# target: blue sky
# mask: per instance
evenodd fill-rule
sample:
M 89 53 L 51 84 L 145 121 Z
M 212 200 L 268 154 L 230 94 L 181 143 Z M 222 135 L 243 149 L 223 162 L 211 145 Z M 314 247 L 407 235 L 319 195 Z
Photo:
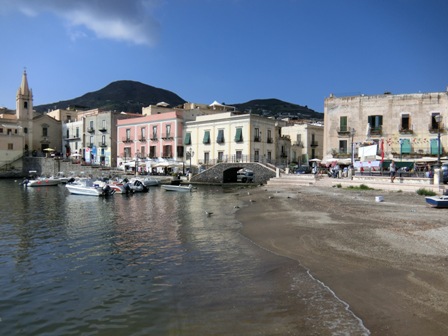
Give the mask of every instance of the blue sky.
M 88 92 L 96 91 L 117 80 L 133 80 L 172 91 L 187 101 L 210 104 L 215 100 L 229 104 L 246 102 L 253 99 L 277 98 L 289 102 L 307 106 L 322 113 L 324 100 L 331 92 L 337 96 L 362 94 L 433 92 L 445 91 L 448 84 L 448 1 L 444 0 L 95 0 L 0 0 L 0 106 L 15 109 L 15 96 L 25 67 L 34 96 L 34 106 L 78 97 Z

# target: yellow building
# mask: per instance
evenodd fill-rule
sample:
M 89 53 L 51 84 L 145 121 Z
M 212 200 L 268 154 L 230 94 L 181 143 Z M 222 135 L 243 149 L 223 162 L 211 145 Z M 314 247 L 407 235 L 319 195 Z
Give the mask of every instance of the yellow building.
M 279 156 L 277 152 L 275 139 L 279 134 L 277 121 L 256 115 L 246 114 L 235 114 L 231 112 L 224 112 L 211 115 L 197 116 L 195 120 L 186 122 L 184 130 L 184 142 L 186 158 L 186 162 L 189 162 L 191 152 L 191 162 L 193 166 L 207 166 L 222 162 L 251 162 L 274 163 L 279 160 Z

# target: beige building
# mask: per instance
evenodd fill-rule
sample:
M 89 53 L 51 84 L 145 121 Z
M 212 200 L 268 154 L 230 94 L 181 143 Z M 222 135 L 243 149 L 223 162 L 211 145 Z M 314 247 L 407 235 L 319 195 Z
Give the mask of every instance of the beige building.
M 221 162 L 252 162 L 275 163 L 279 158 L 275 140 L 280 134 L 277 121 L 256 115 L 246 114 L 234 114 L 231 112 L 224 112 L 211 115 L 199 116 L 193 121 L 189 121 L 185 123 L 184 134 L 184 143 L 187 164 L 190 158 L 189 153 L 194 153 L 191 157 L 191 163 L 195 166 L 206 166 L 215 164 Z
M 416 158 L 424 156 L 437 156 L 439 145 L 438 138 L 440 133 L 440 155 L 446 155 L 448 142 L 445 124 L 448 120 L 448 92 L 434 92 L 434 93 L 394 94 L 387 93 L 380 95 L 364 96 L 336 97 L 332 95 L 324 100 L 324 156 L 329 155 L 336 157 L 350 157 L 352 144 L 356 155 L 358 146 L 367 140 L 379 144 L 378 149 L 383 144 L 385 158 Z
M 307 164 L 310 159 L 314 159 L 316 158 L 322 160 L 324 151 L 323 148 L 324 128 L 323 124 L 315 123 L 304 123 L 302 124 L 295 124 L 282 127 L 281 131 L 282 135 L 288 137 L 291 141 L 291 147 L 289 156 L 290 158 L 290 162 L 294 162 L 300 165 Z

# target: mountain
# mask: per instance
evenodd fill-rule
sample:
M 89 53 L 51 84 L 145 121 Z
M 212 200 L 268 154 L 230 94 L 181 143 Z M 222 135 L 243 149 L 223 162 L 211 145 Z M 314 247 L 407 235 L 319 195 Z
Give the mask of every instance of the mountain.
M 36 106 L 34 107 L 36 111 L 41 113 L 55 109 L 64 109 L 75 108 L 79 110 L 98 109 L 123 112 L 142 113 L 142 107 L 144 107 L 162 102 L 168 103 L 172 108 L 181 105 L 186 101 L 173 92 L 148 85 L 139 82 L 126 80 L 119 80 L 111 83 L 105 87 L 97 91 L 87 93 L 80 97 L 69 100 L 48 104 Z M 238 111 L 244 112 L 248 112 L 269 117 L 301 119 L 323 120 L 323 114 L 310 109 L 306 106 L 302 106 L 286 102 L 276 99 L 258 99 L 243 103 L 230 104 L 236 107 Z
M 86 109 L 93 109 L 97 108 L 105 110 L 130 112 L 135 113 L 141 113 L 143 107 L 163 102 L 167 103 L 174 107 L 182 104 L 186 101 L 172 92 L 134 81 L 124 80 L 116 81 L 97 91 L 87 93 L 80 97 L 69 100 L 44 105 L 34 106 L 37 112 L 44 112 L 55 109 L 68 109 L 69 107 L 76 108 L 81 110 Z
M 276 99 L 258 99 L 243 103 L 239 103 L 231 104 L 231 106 L 235 106 L 239 111 L 244 112 L 248 112 L 270 117 L 285 118 L 289 117 L 295 119 L 306 119 L 323 120 L 323 113 L 317 112 L 313 110 L 308 108 L 309 107 L 286 102 Z

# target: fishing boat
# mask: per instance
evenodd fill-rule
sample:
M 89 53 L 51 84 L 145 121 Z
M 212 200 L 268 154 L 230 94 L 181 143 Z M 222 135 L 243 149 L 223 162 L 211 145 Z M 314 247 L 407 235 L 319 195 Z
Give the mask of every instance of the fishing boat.
M 186 192 L 190 192 L 193 188 L 191 184 L 190 184 L 187 186 L 181 185 L 177 185 L 165 184 L 161 186 L 161 187 L 167 191 L 173 191 Z
M 425 197 L 427 203 L 431 206 L 435 208 L 448 208 L 448 196 L 444 196 L 446 195 L 442 196 L 429 196 Z
M 115 192 L 107 183 L 99 181 L 93 181 L 92 179 L 84 178 L 78 178 L 73 182 L 65 184 L 67 189 L 71 194 L 77 195 L 94 196 L 112 196 Z

